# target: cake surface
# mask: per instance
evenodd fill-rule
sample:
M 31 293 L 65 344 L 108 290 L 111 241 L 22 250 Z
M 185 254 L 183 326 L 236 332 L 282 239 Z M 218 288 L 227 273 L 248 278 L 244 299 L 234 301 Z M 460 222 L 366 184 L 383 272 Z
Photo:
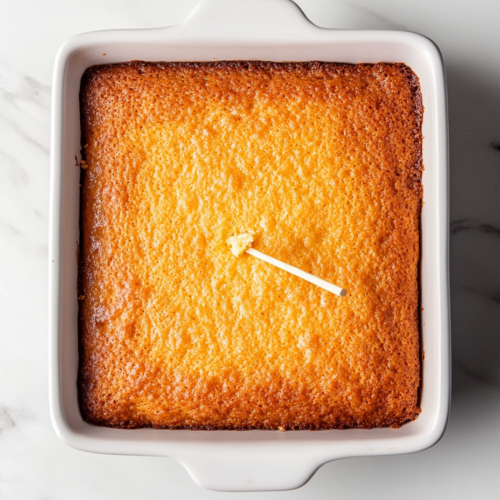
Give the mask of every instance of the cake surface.
M 93 66 L 84 73 L 81 87 L 82 145 L 81 198 L 79 264 L 79 326 L 80 358 L 78 384 L 81 412 L 89 423 L 120 428 L 237 429 L 309 429 L 397 427 L 419 415 L 420 357 L 419 324 L 419 225 L 422 200 L 422 105 L 418 78 L 403 64 L 268 63 L 264 62 L 166 63 L 133 63 Z M 226 243 L 229 236 L 252 232 L 254 248 L 348 290 L 343 299 L 246 254 L 234 257 Z

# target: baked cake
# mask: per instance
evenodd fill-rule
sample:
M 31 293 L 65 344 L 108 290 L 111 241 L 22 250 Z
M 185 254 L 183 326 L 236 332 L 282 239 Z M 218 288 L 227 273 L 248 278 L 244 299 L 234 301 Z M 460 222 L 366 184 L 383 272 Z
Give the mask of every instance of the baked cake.
M 120 428 L 211 429 L 328 429 L 397 427 L 418 417 L 420 375 L 419 308 L 419 224 L 422 201 L 422 102 L 417 76 L 404 64 L 270 63 L 266 62 L 162 63 L 135 62 L 90 67 L 81 82 L 82 163 L 81 178 L 81 233 L 79 253 L 79 316 L 80 358 L 78 384 L 82 417 L 94 424 Z M 348 290 L 343 299 L 248 255 L 233 257 L 225 241 L 231 236 L 246 232 L 254 234 L 254 248 Z

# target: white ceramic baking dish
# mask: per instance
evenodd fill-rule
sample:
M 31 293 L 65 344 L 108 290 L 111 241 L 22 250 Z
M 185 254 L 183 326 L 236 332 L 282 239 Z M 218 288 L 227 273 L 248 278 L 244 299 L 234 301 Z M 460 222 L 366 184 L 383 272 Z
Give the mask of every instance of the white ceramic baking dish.
M 340 458 L 417 452 L 435 444 L 443 434 L 447 419 L 450 394 L 450 359 L 448 260 L 448 173 L 446 92 L 443 65 L 438 48 L 428 38 L 408 32 L 331 30 L 317 28 L 307 20 L 297 6 L 287 0 L 205 0 L 182 25 L 162 29 L 105 31 L 82 34 L 68 40 L 58 52 L 53 79 L 50 242 L 50 405 L 53 424 L 57 434 L 68 445 L 81 450 L 99 453 L 174 457 L 180 461 L 199 485 L 216 490 L 284 490 L 302 486 L 321 464 Z M 417 420 L 398 429 L 307 431 L 278 432 L 268 431 L 192 431 L 143 429 L 126 430 L 97 427 L 83 421 L 79 411 L 76 385 L 78 358 L 77 298 L 76 291 L 77 270 L 75 252 L 79 236 L 79 169 L 75 167 L 75 156 L 79 157 L 80 144 L 79 88 L 81 75 L 88 66 L 134 60 L 157 61 L 207 61 L 238 60 L 305 61 L 315 60 L 352 63 L 405 62 L 419 76 L 425 109 L 423 126 L 424 204 L 422 215 L 421 302 L 422 343 L 425 354 L 421 400 L 422 413 Z

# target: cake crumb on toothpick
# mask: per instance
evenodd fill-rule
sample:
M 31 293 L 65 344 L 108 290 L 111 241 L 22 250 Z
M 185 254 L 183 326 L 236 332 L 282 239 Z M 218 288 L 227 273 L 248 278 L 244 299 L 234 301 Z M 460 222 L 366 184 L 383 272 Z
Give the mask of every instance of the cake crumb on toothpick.
M 250 248 L 254 239 L 253 235 L 250 233 L 245 233 L 228 238 L 227 243 L 229 245 L 230 249 L 234 256 L 239 256 L 245 252 L 246 250 Z

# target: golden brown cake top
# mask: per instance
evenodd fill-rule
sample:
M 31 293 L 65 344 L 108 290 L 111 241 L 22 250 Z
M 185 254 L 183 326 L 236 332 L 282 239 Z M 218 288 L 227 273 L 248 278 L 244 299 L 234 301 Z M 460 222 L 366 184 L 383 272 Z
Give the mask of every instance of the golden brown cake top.
M 107 426 L 223 429 L 240 428 L 297 429 L 396 426 L 417 417 L 420 374 L 418 311 L 419 220 L 421 204 L 422 107 L 417 76 L 403 64 L 352 65 L 328 63 L 221 62 L 217 63 L 132 63 L 89 67 L 82 78 L 81 97 L 83 151 L 88 167 L 82 171 L 80 260 L 80 357 L 79 392 L 83 416 L 90 422 Z M 247 255 L 234 258 L 225 242 L 231 235 L 252 231 L 254 248 L 349 290 L 343 299 Z

